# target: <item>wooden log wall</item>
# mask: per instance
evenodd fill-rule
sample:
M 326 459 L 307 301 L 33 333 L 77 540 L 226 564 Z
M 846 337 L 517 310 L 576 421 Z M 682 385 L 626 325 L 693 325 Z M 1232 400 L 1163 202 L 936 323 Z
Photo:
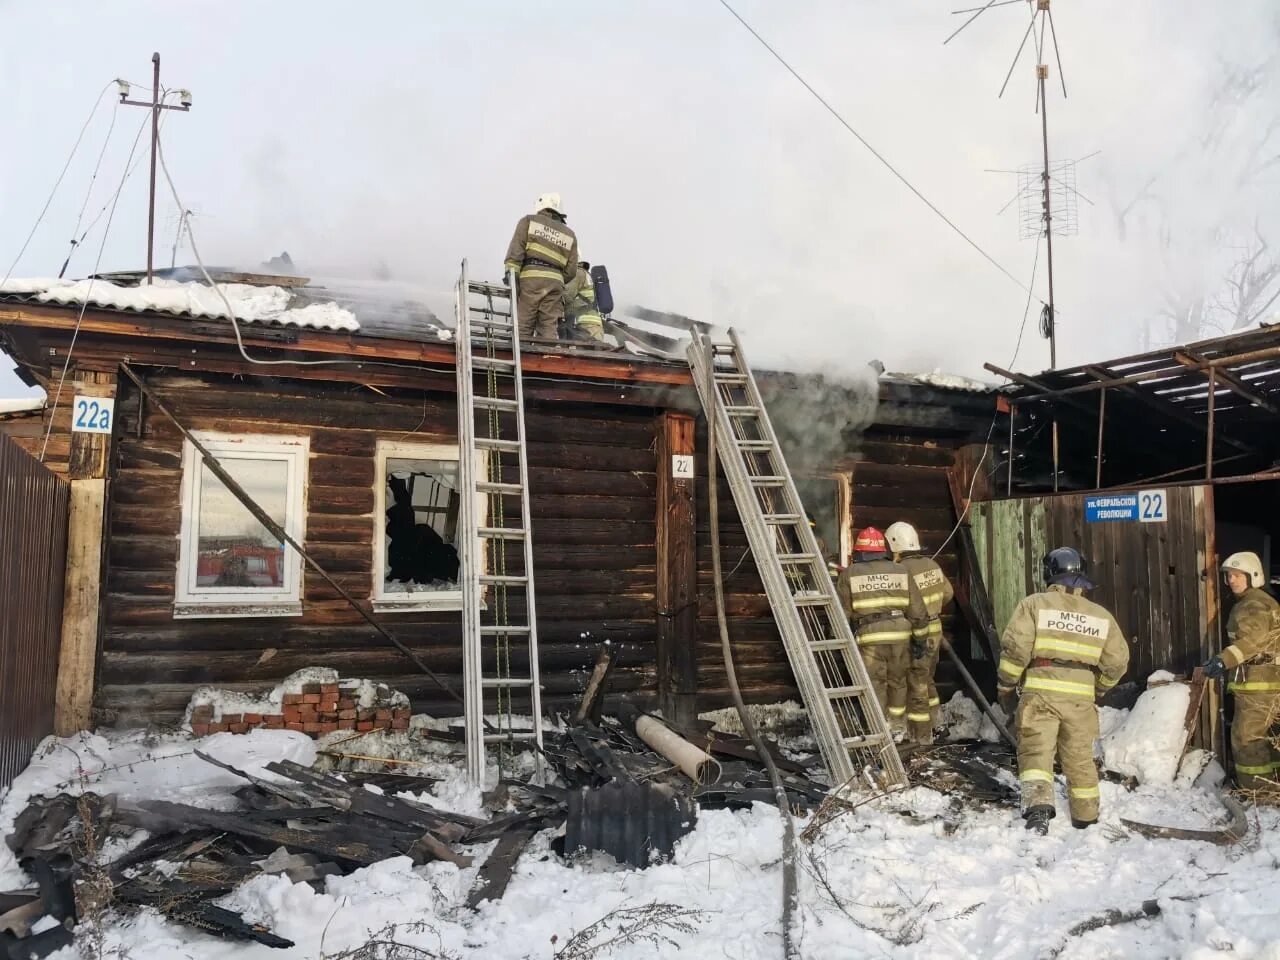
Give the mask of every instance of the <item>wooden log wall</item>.
M 195 688 L 205 683 L 238 690 L 262 690 L 302 666 L 335 667 L 341 675 L 387 681 L 410 696 L 416 709 L 440 715 L 460 715 L 461 708 L 361 621 L 356 613 L 309 569 L 303 575 L 303 616 L 290 618 L 174 620 L 172 609 L 180 525 L 181 437 L 171 422 L 139 402 L 137 391 L 126 385 L 117 404 L 117 445 L 106 579 L 107 600 L 97 709 L 102 721 L 175 721 Z M 559 403 L 531 405 L 526 414 L 545 710 L 553 711 L 574 703 L 602 640 L 613 640 L 620 653 L 610 692 L 654 696 L 656 621 L 654 410 Z M 368 598 L 372 587 L 376 452 L 378 440 L 456 443 L 456 410 L 452 393 L 396 398 L 355 386 L 154 374 L 148 382 L 188 429 L 309 436 L 310 446 L 305 546 L 358 599 Z M 403 641 L 460 690 L 462 662 L 460 612 L 380 614 Z
M 873 524 L 882 530 L 897 519 L 915 524 L 930 555 L 948 535 L 955 522 L 946 473 L 956 457 L 956 446 L 871 429 L 841 466 L 852 474 L 850 513 L 854 530 Z M 718 488 L 721 518 L 722 567 L 725 575 L 726 606 L 737 672 L 745 700 L 762 703 L 800 698 L 786 657 L 726 481 L 721 475 Z M 702 710 L 730 703 L 715 614 L 706 479 L 701 475 L 697 484 L 698 612 L 698 674 L 699 706 Z M 944 625 L 962 655 L 969 650 L 968 628 L 952 604 L 944 617 Z M 946 575 L 957 576 L 959 559 L 952 543 L 937 557 Z M 944 701 L 958 685 L 947 662 L 939 670 L 940 688 Z M 705 476 L 705 434 L 700 432 L 698 464 Z

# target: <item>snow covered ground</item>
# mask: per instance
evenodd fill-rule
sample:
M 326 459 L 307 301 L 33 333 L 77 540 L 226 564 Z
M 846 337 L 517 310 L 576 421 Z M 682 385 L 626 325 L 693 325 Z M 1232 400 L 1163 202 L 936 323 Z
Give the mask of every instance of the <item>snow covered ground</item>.
M 1190 827 L 1216 826 L 1224 818 L 1218 798 L 1185 779 L 1133 789 L 1102 783 L 1102 824 L 1085 832 L 1070 828 L 1059 784 L 1059 814 L 1045 839 L 1027 833 L 1013 809 L 971 807 L 923 787 L 860 806 L 827 824 L 803 850 L 798 938 L 805 958 L 885 957 L 900 958 L 1280 958 L 1280 813 L 1260 810 L 1245 841 L 1226 849 L 1191 841 L 1148 840 L 1122 831 L 1119 817 Z M 476 870 L 439 862 L 416 868 L 406 859 L 389 860 L 343 878 L 329 878 L 323 893 L 279 877 L 258 876 L 222 902 L 298 944 L 289 950 L 223 942 L 147 913 L 117 920 L 107 931 L 107 947 L 127 948 L 131 960 L 331 959 L 392 924 L 395 939 L 428 951 L 417 956 L 472 958 L 734 958 L 779 958 L 780 818 L 774 807 L 759 805 L 749 812 L 702 811 L 696 830 L 679 843 L 674 861 L 640 871 L 622 869 L 597 857 L 566 864 L 548 851 L 550 836 L 536 837 L 502 900 L 471 911 L 464 905 Z M 0 832 L 7 832 L 30 795 L 82 789 L 227 807 L 238 779 L 190 754 L 197 746 L 240 768 L 259 773 L 270 759 L 313 760 L 317 745 L 297 733 L 257 730 L 247 735 L 218 734 L 202 741 L 132 732 L 48 740 L 0 804 Z M 588 931 L 597 920 L 651 904 L 673 904 L 685 929 L 656 928 L 653 940 L 617 942 L 594 953 L 585 948 L 617 937 L 617 923 Z M 479 808 L 479 794 L 465 783 L 459 764 L 436 749 L 417 772 L 442 778 L 427 801 L 472 814 Z M 1151 898 L 1159 901 L 1161 916 L 1077 934 L 1071 928 L 1110 909 L 1132 911 Z M 22 885 L 23 877 L 6 849 L 0 849 L 0 890 Z

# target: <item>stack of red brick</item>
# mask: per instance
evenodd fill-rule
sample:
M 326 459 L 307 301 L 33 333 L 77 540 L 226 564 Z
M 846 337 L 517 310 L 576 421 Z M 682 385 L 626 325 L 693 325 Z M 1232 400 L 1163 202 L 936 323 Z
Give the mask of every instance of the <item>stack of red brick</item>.
M 340 730 L 363 732 L 381 729 L 399 731 L 408 730 L 411 711 L 408 707 L 394 706 L 389 700 L 368 708 L 359 707 L 354 690 L 335 683 L 310 683 L 302 685 L 302 693 L 287 693 L 283 695 L 282 714 L 215 714 L 214 705 L 204 704 L 193 708 L 191 721 L 193 735 L 200 736 L 221 732 L 244 733 L 255 728 L 296 730 L 317 737 Z

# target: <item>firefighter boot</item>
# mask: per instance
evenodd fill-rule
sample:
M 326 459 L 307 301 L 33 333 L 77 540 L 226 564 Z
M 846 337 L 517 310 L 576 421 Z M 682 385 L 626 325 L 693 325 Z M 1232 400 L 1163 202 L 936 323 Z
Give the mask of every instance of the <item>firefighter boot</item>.
M 1047 835 L 1049 827 L 1049 821 L 1056 815 L 1053 806 L 1043 805 L 1038 805 L 1028 809 L 1024 816 L 1026 830 L 1032 830 L 1042 836 Z

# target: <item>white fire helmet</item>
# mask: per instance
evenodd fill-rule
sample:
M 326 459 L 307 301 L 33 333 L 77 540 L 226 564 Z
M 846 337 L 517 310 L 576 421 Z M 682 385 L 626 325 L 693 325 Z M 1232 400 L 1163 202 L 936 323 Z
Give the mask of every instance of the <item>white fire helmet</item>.
M 563 215 L 563 211 L 561 203 L 561 198 L 559 193 L 550 192 L 539 195 L 534 213 L 549 209 L 559 214 Z
M 1237 552 L 1228 557 L 1223 563 L 1221 569 L 1224 576 L 1230 571 L 1235 570 L 1244 573 L 1248 576 L 1251 587 L 1258 588 L 1264 586 L 1265 578 L 1260 558 L 1254 552 Z
M 915 528 L 907 522 L 898 521 L 890 525 L 884 533 L 891 551 L 897 554 L 920 551 L 921 547 L 918 534 Z

